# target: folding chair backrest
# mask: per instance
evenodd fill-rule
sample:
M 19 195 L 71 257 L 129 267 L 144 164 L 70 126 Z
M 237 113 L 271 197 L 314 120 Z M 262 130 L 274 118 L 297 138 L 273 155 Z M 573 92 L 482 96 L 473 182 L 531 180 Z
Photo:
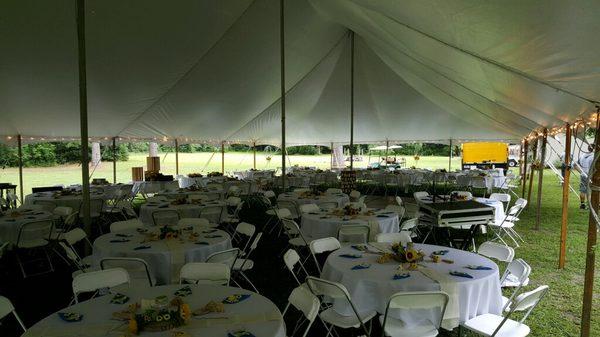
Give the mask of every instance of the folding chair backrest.
M 421 292 L 400 292 L 392 295 L 389 300 L 385 311 L 382 325 L 385 328 L 390 309 L 418 310 L 425 309 L 432 309 L 439 308 L 440 312 L 440 319 L 436 322 L 431 322 L 435 325 L 436 329 L 439 329 L 445 312 L 449 297 L 445 292 L 439 291 L 423 291 Z
M 0 319 L 1 319 L 12 313 L 20 325 L 24 332 L 27 330 L 20 318 L 17 314 L 14 307 L 9 299 L 3 296 L 0 296 Z
M 488 241 L 481 244 L 478 250 L 478 254 L 488 257 L 493 258 L 499 261 L 507 262 L 511 262 L 513 260 L 515 253 L 513 248 L 500 244 Z
M 396 199 L 397 204 L 400 206 L 404 206 L 404 204 L 401 198 L 402 197 L 396 196 L 395 201 Z
M 508 264 L 502 279 L 505 279 L 509 274 L 514 275 L 517 279 L 519 284 L 522 285 L 528 278 L 531 272 L 531 268 L 524 260 L 519 258 L 512 261 Z
M 405 231 L 407 231 L 413 228 L 419 224 L 419 219 L 417 218 L 413 218 L 411 219 L 405 220 L 402 224 L 400 228 L 400 230 Z
M 539 302 L 547 292 L 549 288 L 546 284 L 531 291 L 523 293 L 517 296 L 511 309 L 518 310 L 520 311 L 529 309 L 532 310 Z
M 74 210 L 70 207 L 64 206 L 57 206 L 52 212 L 53 214 L 61 217 L 64 218 L 70 215 L 73 211 Z
M 74 293 L 76 300 L 78 294 L 84 292 L 90 292 L 105 288 L 112 288 L 124 284 L 128 284 L 130 280 L 128 272 L 122 268 L 112 268 L 103 270 L 84 273 L 81 273 L 75 276 L 72 282 L 73 293 Z
M 101 213 L 104 207 L 104 205 L 105 201 L 103 199 L 99 198 L 94 198 L 90 199 L 90 212 L 93 213 L 97 213 L 97 214 Z
M 510 194 L 504 193 L 492 193 L 489 197 L 489 199 L 496 200 L 505 203 L 510 203 L 511 199 L 511 198 Z
M 291 200 L 279 200 L 278 203 L 278 208 L 281 209 L 286 209 L 291 213 L 291 217 L 295 219 L 300 217 L 300 213 L 299 210 L 298 205 L 295 201 Z
M 302 283 L 299 279 L 294 270 L 296 265 L 300 262 L 300 257 L 297 252 L 293 249 L 288 249 L 284 255 L 283 257 L 285 265 L 292 274 L 294 278 L 299 285 Z
M 206 260 L 207 263 L 221 263 L 225 264 L 231 268 L 232 268 L 240 252 L 239 247 L 230 249 L 214 253 L 208 256 Z
M 319 205 L 310 203 L 311 204 L 303 204 L 299 206 L 301 213 L 305 213 L 318 212 L 320 211 Z
M 41 220 L 37 221 L 34 221 L 22 224 L 20 228 L 17 241 L 16 246 L 20 248 L 29 248 L 45 246 L 52 232 L 53 224 L 53 220 Z
M 369 239 L 370 235 L 370 228 L 368 225 L 356 224 L 351 224 L 347 225 L 342 225 L 338 230 L 337 238 L 339 242 L 356 243 L 367 243 Z
M 320 254 L 326 252 L 334 251 L 341 248 L 341 244 L 336 238 L 330 237 L 325 238 L 317 239 L 310 242 L 310 249 L 313 254 Z
M 68 232 L 64 233 L 62 237 L 68 244 L 73 245 L 82 240 L 86 239 L 87 235 L 83 229 L 79 228 L 74 228 Z
M 236 227 L 235 232 L 246 236 L 249 237 L 249 238 L 253 236 L 257 228 L 253 225 L 245 222 L 240 222 Z
M 149 267 L 145 260 L 139 258 L 123 257 L 109 257 L 107 258 L 102 258 L 100 261 L 100 267 L 102 270 L 116 268 L 122 268 L 128 271 L 130 278 L 147 279 L 149 286 L 153 286 L 153 282 Z
M 224 207 L 222 206 L 207 206 L 202 208 L 201 212 L 199 217 L 207 219 L 212 223 L 214 223 L 219 224 L 221 221 L 223 213 Z
M 382 243 L 394 243 L 401 242 L 404 247 L 408 242 L 412 242 L 412 238 L 411 238 L 409 233 L 405 231 L 404 232 L 394 233 L 378 233 L 376 236 L 376 241 Z
M 177 224 L 178 227 L 195 226 L 208 226 L 210 223 L 208 219 L 202 218 L 180 218 Z
M 282 224 L 287 235 L 292 237 L 296 236 L 300 234 L 300 231 L 299 227 L 295 221 L 290 219 L 284 218 L 282 220 Z
M 319 312 L 320 306 L 320 302 L 318 298 L 313 294 L 310 291 L 306 286 L 300 286 L 293 289 L 288 299 L 289 304 L 284 311 L 284 315 L 290 305 L 302 312 L 307 321 L 309 322 L 302 336 L 306 336 L 311 326 Z
M 110 226 L 110 231 L 111 233 L 128 230 L 140 228 L 144 227 L 144 225 L 140 220 L 136 219 L 129 219 L 131 220 L 113 222 Z
M 405 210 L 406 209 L 402 206 L 398 205 L 395 205 L 391 204 L 393 205 L 387 205 L 385 208 L 386 211 L 392 211 L 398 214 L 400 220 L 404 216 Z
M 157 209 L 152 212 L 153 223 L 155 226 L 176 225 L 180 218 L 179 212 L 174 209 Z
M 326 296 L 335 299 L 351 299 L 348 291 L 344 285 L 340 283 L 327 280 L 310 276 L 308 276 L 306 280 L 307 285 L 314 294 L 318 296 Z
M 194 262 L 183 265 L 180 271 L 180 283 L 185 282 L 190 282 L 198 284 L 229 285 L 230 275 L 230 268 L 227 264 L 219 263 L 211 263 Z
M 274 210 L 275 212 L 275 213 L 280 220 L 287 219 L 291 219 L 293 218 L 292 214 L 289 209 L 285 208 L 279 208 Z
M 72 261 L 75 266 L 81 270 L 85 269 L 80 258 L 76 252 L 74 251 L 72 247 L 68 245 L 64 242 L 59 242 L 59 244 L 63 249 L 68 259 Z
M 523 208 L 525 208 L 527 204 L 528 203 L 526 199 L 522 198 L 518 198 L 515 202 L 515 205 L 519 205 Z
M 257 248 L 258 243 L 259 243 L 263 233 L 261 232 L 259 232 L 255 237 L 252 242 L 249 248 L 250 253 L 251 252 Z
M 418 191 L 413 193 L 413 196 L 415 200 L 418 200 L 425 197 L 429 196 L 429 193 L 425 191 Z
M 517 216 L 517 215 L 522 207 L 518 205 L 512 205 L 514 206 L 510 207 L 507 213 L 507 215 L 513 216 Z
M 229 206 L 237 206 L 242 202 L 241 198 L 234 196 L 230 196 L 232 197 L 228 197 L 225 202 Z
M 264 197 L 268 198 L 268 199 L 272 198 L 276 196 L 274 191 L 268 190 L 269 191 L 264 191 L 263 193 Z

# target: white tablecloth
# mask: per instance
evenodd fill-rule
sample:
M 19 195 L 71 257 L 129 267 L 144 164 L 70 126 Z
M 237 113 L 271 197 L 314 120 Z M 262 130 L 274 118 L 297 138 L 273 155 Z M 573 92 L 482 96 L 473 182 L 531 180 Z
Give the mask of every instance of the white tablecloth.
M 146 261 L 159 284 L 166 284 L 178 281 L 179 270 L 184 263 L 191 262 L 204 262 L 210 254 L 231 248 L 231 237 L 225 232 L 220 230 L 213 232 L 207 228 L 197 227 L 193 230 L 201 235 L 197 238 L 189 239 L 189 234 L 183 234 L 183 242 L 178 239 L 163 240 L 141 243 L 146 236 L 134 230 L 118 232 L 132 237 L 125 238 L 112 233 L 102 235 L 94 241 L 93 248 L 94 260 L 97 266 L 101 258 L 112 257 L 133 257 L 140 258 Z M 143 245 L 149 246 L 152 248 L 137 250 L 133 249 Z M 217 238 L 206 238 L 205 235 L 221 235 Z M 111 242 L 111 240 L 123 240 L 124 238 L 130 242 Z M 196 241 L 208 242 L 208 245 L 195 244 Z M 158 227 L 153 227 L 148 230 L 158 232 Z M 205 231 L 212 233 L 203 233 Z
M 16 244 L 18 237 L 20 228 L 22 224 L 34 221 L 50 219 L 53 217 L 52 213 L 45 211 L 34 211 L 25 207 L 15 210 L 9 211 L 4 215 L 0 216 L 0 243 L 8 242 L 12 244 Z M 18 212 L 19 216 L 12 216 L 12 212 Z
M 279 194 L 278 200 L 290 200 L 295 201 L 299 204 L 315 204 L 319 205 L 326 202 L 336 202 L 338 208 L 345 206 L 349 201 L 349 196 L 346 194 L 336 194 L 324 195 L 316 196 L 302 197 L 297 193 L 289 192 Z
M 152 216 L 152 212 L 159 210 L 170 210 L 168 209 L 176 210 L 179 214 L 180 218 L 198 218 L 201 212 L 204 207 L 215 206 L 223 206 L 226 204 L 221 201 L 216 201 L 212 202 L 208 202 L 201 204 L 193 204 L 173 205 L 169 202 L 155 203 L 148 202 L 140 206 L 139 220 L 146 225 L 153 226 L 154 224 Z
M 164 196 L 171 199 L 185 198 L 190 195 L 209 194 L 219 194 L 219 199 L 224 199 L 225 191 L 224 189 L 204 189 L 206 188 L 198 190 L 192 191 L 185 189 L 180 189 L 173 191 L 162 191 L 156 194 L 159 196 Z
M 503 203 L 497 200 L 494 200 L 486 198 L 480 198 L 478 197 L 473 199 L 476 201 L 495 208 L 494 215 L 495 213 L 495 220 L 498 221 L 502 222 L 504 220 L 505 216 L 504 206 Z
M 201 187 L 205 187 L 208 182 L 210 178 L 206 177 L 196 177 L 178 176 L 177 178 L 179 185 L 180 188 L 186 188 L 195 185 Z
M 192 294 L 183 298 L 184 302 L 194 311 L 202 307 L 210 301 L 220 302 L 226 297 L 233 294 L 252 294 L 249 298 L 241 302 L 233 304 L 225 304 L 225 313 L 220 314 L 216 313 L 190 319 L 187 324 L 173 330 L 186 332 L 192 337 L 226 337 L 228 332 L 242 329 L 250 332 L 259 337 L 285 337 L 285 328 L 281 313 L 275 305 L 268 299 L 258 294 L 243 289 L 223 286 L 191 285 Z M 126 310 L 129 304 L 138 302 L 142 299 L 153 299 L 162 295 L 168 296 L 169 300 L 173 297 L 173 293 L 182 287 L 181 285 L 168 285 L 170 286 L 129 288 L 123 287 L 118 291 L 130 297 L 130 301 L 124 304 L 110 304 L 111 294 L 83 302 L 64 309 L 59 312 L 75 312 L 83 315 L 82 321 L 69 323 L 62 321 L 57 314 L 50 315 L 30 328 L 23 336 L 29 337 L 122 336 L 127 332 L 127 323 L 112 319 L 112 312 Z M 141 336 L 162 337 L 171 337 L 172 330 L 161 332 L 142 332 Z M 211 317 L 226 317 L 229 319 L 207 319 Z
M 337 237 L 338 230 L 342 225 L 357 224 L 367 224 L 371 221 L 377 221 L 379 225 L 379 233 L 394 233 L 399 232 L 399 217 L 395 212 L 385 211 L 376 211 L 377 215 L 369 216 L 360 216 L 354 219 L 350 217 L 344 217 L 332 215 L 325 211 L 325 212 L 302 214 L 301 225 L 302 234 L 308 238 L 313 239 L 317 239 L 327 237 Z
M 30 194 L 25 197 L 25 205 L 31 205 L 35 204 L 35 201 L 48 201 L 52 202 L 57 206 L 62 206 L 71 207 L 75 211 L 79 211 L 80 206 L 82 202 L 82 197 L 81 193 L 76 193 L 69 195 L 60 195 L 54 196 L 56 192 L 39 192 Z M 99 191 L 90 190 L 90 198 L 94 199 L 96 198 L 105 199 L 105 200 L 110 196 L 100 191 Z
M 338 255 L 346 253 L 354 254 L 361 253 L 350 247 L 345 247 L 329 255 L 324 267 L 322 277 L 326 279 L 342 283 L 346 286 L 354 303 L 359 311 L 375 310 L 380 313 L 384 313 L 387 302 L 390 296 L 396 292 L 411 291 L 429 291 L 440 290 L 439 284 L 418 271 L 409 271 L 410 277 L 405 279 L 393 280 L 393 276 L 397 271 L 399 263 L 392 261 L 382 264 L 376 262 L 378 255 L 363 253 L 361 258 L 355 259 L 342 258 Z M 502 305 L 498 266 L 490 260 L 476 254 L 451 248 L 429 245 L 415 244 L 416 249 L 422 249 L 427 257 L 434 251 L 443 250 L 450 251 L 442 258 L 453 260 L 454 264 L 424 262 L 423 265 L 441 274 L 446 275 L 458 283 L 459 321 L 463 322 L 478 315 L 487 313 L 500 314 L 502 309 Z M 402 320 L 408 325 L 415 324 L 426 317 L 433 321 L 439 320 L 439 311 L 394 311 L 393 316 Z M 339 314 L 350 315 L 352 311 L 348 306 L 337 301 L 333 307 Z M 473 279 L 448 275 L 449 271 L 456 271 L 465 272 L 473 276 Z M 488 266 L 492 270 L 470 270 L 464 267 L 468 265 Z M 350 269 L 359 263 L 371 263 L 370 268 L 359 270 Z
M 179 181 L 136 181 L 132 183 L 134 184 L 134 190 L 135 190 L 142 194 L 150 194 L 157 193 L 160 191 L 171 191 L 179 189 Z

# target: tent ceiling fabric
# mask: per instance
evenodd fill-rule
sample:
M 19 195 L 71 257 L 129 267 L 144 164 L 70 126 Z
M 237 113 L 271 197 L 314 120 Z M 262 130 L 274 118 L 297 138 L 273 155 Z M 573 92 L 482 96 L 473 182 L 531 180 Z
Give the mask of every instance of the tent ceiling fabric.
M 553 127 L 594 111 L 593 101 L 600 101 L 600 46 L 598 39 L 600 5 L 593 2 L 567 2 L 556 0 L 486 2 L 435 0 L 406 1 L 380 0 L 286 0 L 286 38 L 287 138 L 289 144 L 314 144 L 345 143 L 349 142 L 350 39 L 348 29 L 355 31 L 355 143 L 391 140 L 397 142 L 459 140 L 518 140 L 540 126 Z M 187 138 L 212 142 L 222 141 L 280 144 L 279 59 L 279 6 L 275 0 L 183 0 L 166 2 L 157 0 L 87 0 L 87 21 L 89 132 L 90 137 Z M 0 77 L 0 135 L 79 137 L 75 12 L 75 0 L 7 0 L 0 2 Z

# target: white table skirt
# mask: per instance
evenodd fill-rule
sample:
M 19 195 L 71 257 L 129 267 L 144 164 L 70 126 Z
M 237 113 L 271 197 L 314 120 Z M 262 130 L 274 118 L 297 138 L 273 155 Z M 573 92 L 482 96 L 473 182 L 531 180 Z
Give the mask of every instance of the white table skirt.
M 233 294 L 252 294 L 247 300 L 234 304 L 226 304 L 226 314 L 215 313 L 207 315 L 202 319 L 192 318 L 184 326 L 171 330 L 160 332 L 142 332 L 141 336 L 162 337 L 172 337 L 172 331 L 183 331 L 194 337 L 214 336 L 226 337 L 228 332 L 244 329 L 259 337 L 285 337 L 285 327 L 281 313 L 273 302 L 262 296 L 244 289 L 221 286 L 199 285 L 190 285 L 192 294 L 183 298 L 193 311 L 202 307 L 212 300 L 220 303 L 226 297 Z M 127 323 L 112 319 L 112 312 L 125 310 L 132 303 L 138 302 L 142 299 L 153 299 L 164 294 L 171 300 L 176 290 L 180 289 L 183 285 L 170 285 L 168 286 L 131 288 L 127 287 L 119 287 L 119 292 L 130 297 L 130 301 L 124 304 L 111 304 L 110 300 L 114 296 L 110 294 L 83 302 L 61 310 L 58 312 L 76 312 L 83 315 L 82 321 L 67 323 L 61 320 L 56 313 L 49 316 L 32 326 L 23 336 L 28 337 L 66 337 L 83 336 L 90 337 L 127 335 Z M 209 317 L 221 317 L 238 318 L 242 321 L 249 319 L 253 322 L 243 323 L 232 323 L 227 319 L 205 319 Z
M 387 302 L 391 295 L 397 292 L 418 291 L 431 291 L 440 290 L 439 284 L 418 271 L 409 271 L 411 276 L 405 279 L 393 280 L 393 276 L 397 271 L 399 263 L 393 261 L 382 264 L 376 262 L 378 255 L 364 253 L 362 258 L 356 259 L 349 259 L 338 256 L 345 253 L 355 254 L 361 253 L 350 247 L 344 247 L 329 256 L 323 270 L 322 277 L 326 279 L 344 284 L 347 288 L 355 305 L 360 312 L 374 310 L 380 313 L 384 313 Z M 437 250 L 450 250 L 443 258 L 453 260 L 454 264 L 423 262 L 425 266 L 438 272 L 447 275 L 458 283 L 459 317 L 461 323 L 478 315 L 487 313 L 500 314 L 502 309 L 502 305 L 498 266 L 490 260 L 476 254 L 451 248 L 429 245 L 415 244 L 416 248 L 423 250 L 426 256 Z M 420 311 L 393 311 L 393 316 L 404 321 L 408 325 L 413 325 L 426 318 L 432 321 L 439 320 L 439 312 L 432 310 Z M 345 315 L 351 315 L 351 308 L 344 303 L 336 302 L 333 307 L 339 313 Z M 473 276 L 473 279 L 451 276 L 447 274 L 453 270 L 465 272 Z M 478 265 L 491 267 L 491 270 L 469 270 L 464 267 L 468 265 Z M 370 263 L 371 267 L 367 269 L 357 270 L 350 269 L 355 265 L 362 263 Z
M 132 183 L 134 184 L 133 189 L 137 191 L 142 194 L 150 194 L 157 193 L 160 191 L 171 191 L 179 189 L 179 181 L 136 181 Z
M 184 243 L 178 239 L 164 240 L 142 243 L 141 242 L 146 236 L 134 230 L 119 232 L 119 234 L 133 235 L 128 238 L 117 236 L 113 233 L 102 235 L 93 242 L 93 255 L 95 264 L 99 265 L 100 259 L 110 257 L 130 257 L 141 258 L 147 262 L 153 275 L 159 284 L 167 284 L 178 281 L 179 270 L 184 263 L 191 262 L 204 262 L 210 254 L 231 248 L 231 237 L 225 232 L 220 230 L 209 234 L 222 236 L 218 238 L 205 238 L 203 231 L 209 228 L 197 228 L 193 230 L 201 235 L 191 242 L 184 233 Z M 142 245 L 146 245 L 152 247 L 148 249 L 135 250 L 134 248 Z M 194 241 L 206 241 L 210 245 L 197 245 Z M 127 238 L 130 242 L 109 242 L 113 240 L 121 240 Z M 156 227 L 149 230 L 159 231 Z
M 169 202 L 150 204 L 152 203 L 148 203 L 141 205 L 140 209 L 139 220 L 146 225 L 150 226 L 154 225 L 152 214 L 154 211 L 161 210 L 176 210 L 179 214 L 180 218 L 196 218 L 200 216 L 201 212 L 204 207 L 213 206 L 225 206 L 224 202 L 220 201 L 216 201 L 214 202 L 207 202 L 203 204 L 193 204 L 173 205 Z
M 82 196 L 79 192 L 78 194 L 54 196 L 54 192 L 37 192 L 26 196 L 24 204 L 29 205 L 35 204 L 35 201 L 46 201 L 53 202 L 57 206 L 62 206 L 71 207 L 75 211 L 79 211 L 80 206 L 82 202 Z M 110 195 L 104 193 L 92 190 L 90 193 L 90 199 L 98 198 L 106 200 Z
M 498 221 L 502 222 L 504 220 L 505 216 L 504 206 L 503 203 L 497 200 L 494 200 L 486 198 L 480 198 L 478 197 L 473 199 L 476 201 L 495 208 L 494 215 L 495 213 L 495 220 Z
M 12 244 L 16 244 L 21 226 L 22 225 L 29 222 L 41 220 L 52 219 L 53 217 L 52 213 L 45 211 L 34 211 L 25 207 L 15 210 L 9 211 L 4 215 L 0 217 L 0 243 L 8 242 Z M 14 212 L 19 212 L 19 215 L 14 217 L 10 215 Z
M 302 198 L 296 193 L 289 192 L 279 194 L 278 200 L 282 200 L 289 201 L 287 200 L 295 201 L 299 204 L 315 204 L 319 205 L 323 203 L 330 202 L 336 202 L 338 208 L 345 206 L 349 201 L 349 196 L 346 194 L 339 194 L 325 195 L 306 198 Z
M 362 216 L 352 220 L 351 217 L 342 217 L 328 214 L 328 212 L 321 212 L 313 214 L 302 214 L 301 225 L 302 234 L 308 238 L 313 239 L 317 239 L 327 237 L 337 237 L 338 230 L 342 225 L 359 224 L 367 224 L 371 221 L 377 221 L 379 225 L 379 233 L 394 233 L 399 232 L 399 218 L 397 213 L 386 211 L 379 211 L 388 214 L 379 214 L 381 217 L 373 216 Z

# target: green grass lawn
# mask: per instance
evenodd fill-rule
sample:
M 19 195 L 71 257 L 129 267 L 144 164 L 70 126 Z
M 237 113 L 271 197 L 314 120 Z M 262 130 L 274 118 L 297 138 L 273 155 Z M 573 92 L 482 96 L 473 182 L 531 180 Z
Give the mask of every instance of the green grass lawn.
M 550 171 L 546 171 L 544 179 L 540 230 L 534 230 L 535 212 L 536 206 L 537 176 L 531 202 L 522 215 L 516 229 L 526 238 L 526 243 L 516 250 L 516 257 L 525 259 L 532 267 L 531 282 L 527 291 L 545 283 L 550 286 L 550 292 L 527 322 L 532 328 L 532 336 L 579 336 L 584 271 L 585 267 L 585 251 L 587 236 L 588 211 L 579 210 L 578 196 L 571 194 L 569 209 L 569 226 L 567 248 L 567 264 L 564 270 L 557 270 L 558 260 L 561 213 L 561 188 L 556 177 Z M 24 177 L 26 195 L 33 186 L 76 183 L 80 181 L 81 169 L 76 165 L 47 168 L 26 168 Z M 180 155 L 180 173 L 220 171 L 221 163 L 220 153 L 216 153 L 210 162 L 211 153 L 181 154 Z M 242 170 L 252 167 L 252 153 L 226 153 L 226 171 Z M 118 182 L 127 182 L 131 179 L 130 167 L 135 166 L 145 166 L 145 154 L 131 154 L 129 162 L 118 162 Z M 323 168 L 329 167 L 330 156 L 290 156 L 291 164 L 316 166 Z M 593 313 L 592 336 L 600 336 L 600 322 L 599 287 L 600 279 L 596 278 Z M 448 164 L 448 157 L 422 157 L 417 166 L 432 168 L 446 168 Z M 261 153 L 257 157 L 257 167 L 274 169 L 281 165 L 280 157 L 274 156 L 270 162 L 266 160 L 266 154 Z M 17 169 L 7 168 L 0 171 L 0 182 L 18 182 Z M 165 156 L 161 164 L 163 173 L 175 174 L 174 154 L 170 153 Z M 112 180 L 112 163 L 105 163 L 94 172 L 94 177 L 105 177 Z M 454 158 L 453 168 L 459 168 L 460 158 Z M 407 156 L 407 166 L 415 165 L 413 158 Z M 364 161 L 356 164 L 357 168 L 366 166 L 367 156 Z M 576 177 L 573 186 L 579 186 Z

